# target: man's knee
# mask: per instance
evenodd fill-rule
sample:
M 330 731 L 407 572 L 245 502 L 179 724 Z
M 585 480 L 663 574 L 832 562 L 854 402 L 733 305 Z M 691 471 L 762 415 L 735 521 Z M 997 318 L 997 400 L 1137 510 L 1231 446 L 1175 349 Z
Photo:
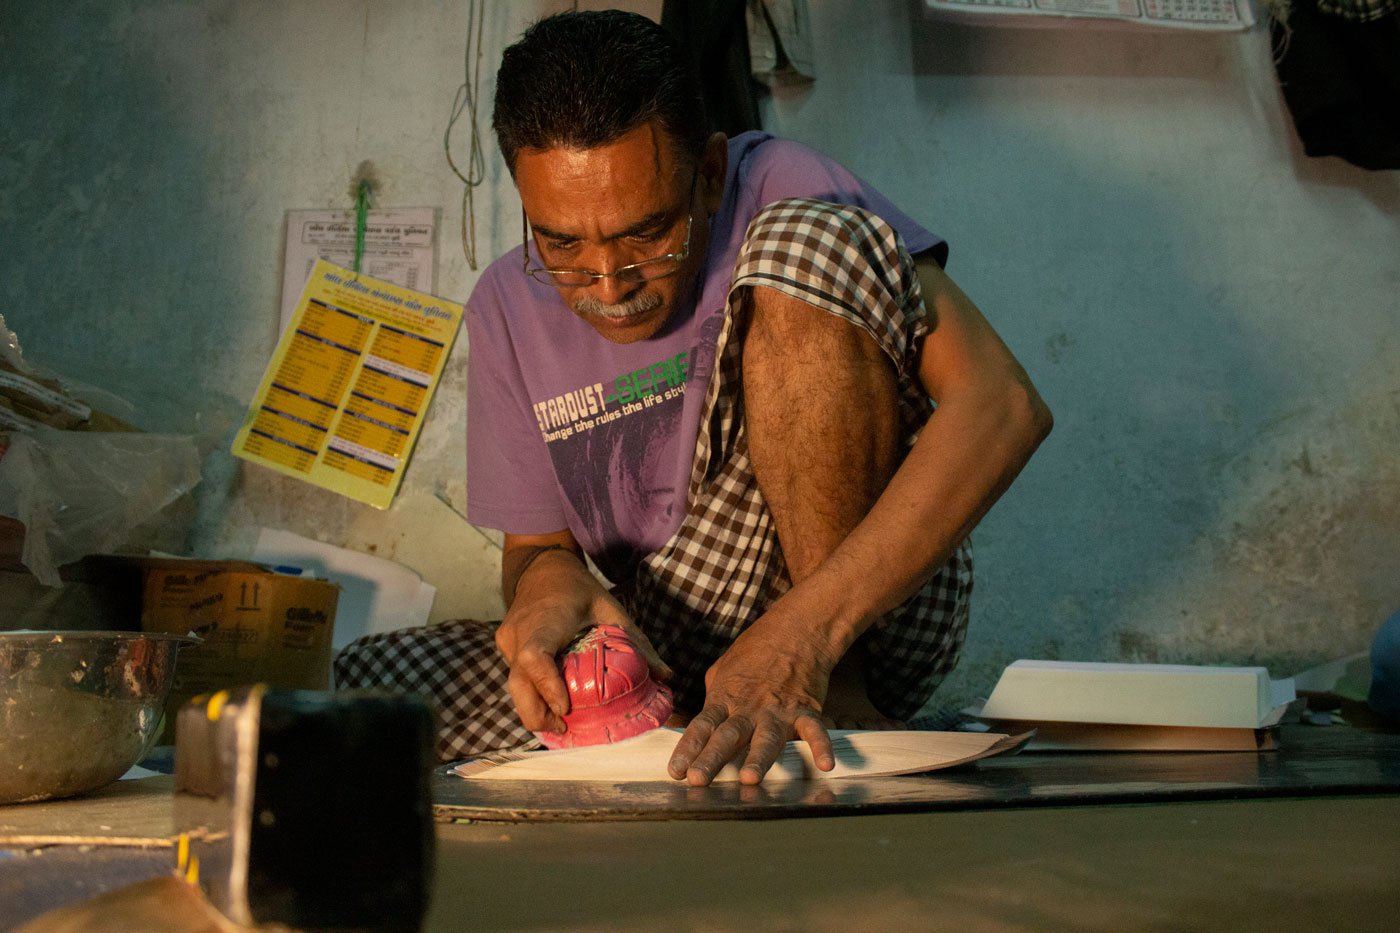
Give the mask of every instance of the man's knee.
M 743 352 L 743 388 L 746 420 L 751 446 L 774 448 L 780 456 L 792 444 L 850 449 L 853 443 L 863 457 L 880 462 L 875 471 L 886 475 L 899 447 L 899 391 L 894 365 L 870 333 L 852 321 L 769 287 L 750 289 Z
M 893 364 L 867 331 L 842 317 L 768 288 L 752 288 L 743 351 L 744 418 L 754 475 L 773 516 L 790 575 L 795 582 L 810 573 L 863 518 L 888 483 L 898 464 L 901 446 L 898 390 Z
M 888 389 L 892 398 L 896 387 L 893 364 L 869 332 L 852 321 L 773 288 L 753 287 L 749 289 L 744 346 L 745 381 L 748 388 L 749 368 L 782 370 L 784 381 L 828 381 L 835 377 L 847 382 L 863 382 Z

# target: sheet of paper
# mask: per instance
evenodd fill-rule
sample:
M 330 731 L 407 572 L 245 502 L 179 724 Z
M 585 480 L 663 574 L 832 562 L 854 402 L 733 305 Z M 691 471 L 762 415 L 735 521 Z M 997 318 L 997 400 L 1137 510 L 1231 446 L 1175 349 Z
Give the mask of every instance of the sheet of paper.
M 1354 701 L 1365 702 L 1369 694 L 1372 677 L 1370 652 L 1367 650 L 1332 660 L 1297 674 L 1293 678 L 1297 691 L 1311 693 L 1330 693 Z
M 830 734 L 837 765 L 830 773 L 817 770 L 806 742 L 790 741 L 764 781 L 770 783 L 795 780 L 885 776 L 919 773 L 945 768 L 1016 749 L 1029 737 L 990 733 L 832 730 Z M 468 761 L 454 769 L 458 775 L 475 780 L 500 780 L 597 781 L 619 783 L 642 781 L 672 782 L 666 767 L 682 730 L 661 728 L 609 745 L 521 753 L 492 760 Z M 734 782 L 739 780 L 739 768 L 731 762 L 716 777 L 715 782 Z
M 235 455 L 380 508 L 388 508 L 399 485 L 461 321 L 461 305 L 365 276 L 319 259 L 303 291 L 291 325 L 284 332 L 231 449 Z
M 338 651 L 352 640 L 363 635 L 421 626 L 427 623 L 435 595 L 435 587 L 422 581 L 417 573 L 394 561 L 316 541 L 283 530 L 261 528 L 250 559 L 275 567 L 288 566 L 308 571 L 318 578 L 339 583 L 341 587 L 332 639 L 333 650 Z
M 1218 31 L 1245 31 L 1255 23 L 1248 0 L 924 0 L 926 15 L 941 15 L 968 23 L 993 24 L 1000 20 L 1008 25 L 1056 25 L 1070 27 L 1089 18 L 1141 27 Z
M 431 294 L 435 291 L 436 212 L 433 208 L 371 209 L 367 215 L 361 271 L 366 275 L 410 289 Z M 346 268 L 353 268 L 356 236 L 356 214 L 350 210 L 289 210 L 287 216 L 280 330 L 285 330 L 297 308 L 297 302 L 317 260 L 323 259 Z
M 144 778 L 160 776 L 162 772 L 151 770 L 143 767 L 138 764 L 132 766 L 127 772 L 123 774 L 119 780 L 136 780 Z

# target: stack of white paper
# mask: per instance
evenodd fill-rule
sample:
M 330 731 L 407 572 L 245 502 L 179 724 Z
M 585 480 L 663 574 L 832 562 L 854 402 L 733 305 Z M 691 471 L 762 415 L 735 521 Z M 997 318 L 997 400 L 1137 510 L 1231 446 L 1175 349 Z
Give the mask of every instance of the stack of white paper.
M 1261 731 L 1277 724 L 1295 694 L 1292 680 L 1273 681 L 1263 667 L 1230 667 L 1019 660 L 1007 667 L 987 703 L 973 712 L 978 718 L 1013 728 L 1035 727 L 1039 732 L 1033 748 L 1238 749 L 1271 747 L 1272 737 Z

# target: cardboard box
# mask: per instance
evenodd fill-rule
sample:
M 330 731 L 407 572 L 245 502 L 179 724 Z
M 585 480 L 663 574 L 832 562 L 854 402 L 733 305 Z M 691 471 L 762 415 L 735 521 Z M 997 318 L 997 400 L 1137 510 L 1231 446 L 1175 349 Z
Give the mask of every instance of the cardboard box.
M 30 573 L 0 570 L 0 629 L 148 631 L 199 635 L 204 643 L 180 649 L 167 715 L 168 727 L 162 742 L 173 742 L 174 712 L 191 696 L 260 681 L 276 688 L 325 690 L 330 684 L 332 635 L 340 586 L 330 581 L 278 574 L 259 564 L 243 561 L 187 560 L 103 555 L 88 557 L 62 568 L 63 587 L 44 587 Z
M 182 634 L 192 631 L 203 639 L 202 644 L 181 649 L 167 714 L 167 741 L 179 706 L 191 697 L 237 685 L 261 682 L 277 688 L 325 690 L 330 684 L 333 627 L 340 586 L 328 581 L 278 574 L 258 564 L 239 561 L 145 560 L 141 620 L 141 630 Z

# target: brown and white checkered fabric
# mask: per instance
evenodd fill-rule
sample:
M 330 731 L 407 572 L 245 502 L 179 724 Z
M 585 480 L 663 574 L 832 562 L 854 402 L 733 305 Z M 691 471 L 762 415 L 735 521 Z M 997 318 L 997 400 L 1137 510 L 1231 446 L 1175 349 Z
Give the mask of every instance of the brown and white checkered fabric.
M 688 493 L 689 513 L 668 544 L 643 560 L 635 579 L 618 586 L 617 595 L 675 673 L 672 685 L 678 709 L 695 713 L 704 703 L 704 674 L 744 629 L 790 586 L 775 528 L 752 471 L 742 410 L 741 342 L 734 338 L 748 287 L 771 287 L 839 316 L 870 334 L 894 364 L 900 389 L 900 416 L 907 450 L 927 421 L 933 407 L 917 380 L 916 361 L 920 339 L 927 333 L 926 315 L 912 261 L 895 232 L 879 218 L 859 209 L 803 199 L 789 199 L 769 205 L 752 220 L 739 258 L 704 406 Z M 423 629 L 368 636 L 348 645 L 335 660 L 337 685 L 399 688 L 431 697 L 439 709 L 438 754 L 444 761 L 533 742 L 533 736 L 520 725 L 506 692 L 507 670 L 493 644 L 494 625 L 457 622 Z M 971 547 L 965 541 L 920 591 L 872 627 L 861 640 L 872 702 L 885 714 L 902 720 L 914 716 L 956 661 L 966 632 L 972 577 Z
M 790 586 L 775 529 L 752 471 L 742 410 L 741 342 L 733 338 L 745 306 L 743 292 L 750 287 L 772 287 L 837 316 L 868 332 L 894 364 L 900 389 L 900 416 L 907 450 L 929 418 L 933 407 L 917 378 L 917 351 L 928 326 L 914 264 L 894 230 L 878 217 L 857 208 L 804 199 L 787 199 L 765 207 L 750 223 L 736 269 L 705 404 L 688 493 L 690 508 L 680 529 L 662 549 L 644 559 L 634 584 L 618 595 L 677 675 L 671 683 L 678 708 L 694 712 L 703 706 L 705 672 L 741 632 Z M 902 720 L 914 716 L 955 663 L 965 636 L 972 583 L 971 546 L 965 541 L 919 592 L 874 625 L 857 645 L 864 654 L 871 701 L 885 714 Z
M 533 734 L 520 723 L 507 689 L 509 670 L 494 643 L 495 623 L 461 620 L 423 627 L 365 636 L 350 643 L 337 654 L 334 663 L 335 682 L 338 688 L 378 688 L 417 694 L 429 700 L 436 708 L 436 751 L 440 760 L 447 761 L 478 755 L 488 751 L 538 744 Z

